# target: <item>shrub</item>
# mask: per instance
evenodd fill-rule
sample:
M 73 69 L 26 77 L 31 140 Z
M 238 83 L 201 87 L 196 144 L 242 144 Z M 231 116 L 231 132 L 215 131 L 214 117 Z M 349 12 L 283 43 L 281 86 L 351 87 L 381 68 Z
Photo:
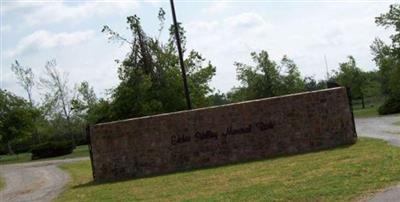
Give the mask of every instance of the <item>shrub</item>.
M 400 96 L 394 96 L 390 97 L 385 101 L 383 105 L 379 107 L 378 112 L 381 115 L 389 114 L 400 113 Z
M 54 141 L 52 142 L 48 142 L 40 144 L 33 146 L 31 151 L 32 155 L 32 160 L 37 159 L 51 157 L 60 156 L 72 153 L 73 149 L 73 144 L 69 141 L 60 141 L 56 142 Z

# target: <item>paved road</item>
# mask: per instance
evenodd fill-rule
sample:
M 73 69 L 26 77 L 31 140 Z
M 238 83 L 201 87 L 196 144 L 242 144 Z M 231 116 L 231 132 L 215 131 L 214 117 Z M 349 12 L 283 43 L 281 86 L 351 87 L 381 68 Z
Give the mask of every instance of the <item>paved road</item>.
M 355 119 L 356 125 L 356 129 L 359 136 L 363 136 L 368 137 L 383 139 L 387 141 L 391 144 L 395 146 L 400 146 L 400 127 L 393 124 L 395 122 L 400 120 L 400 115 L 394 115 L 386 116 L 369 118 Z M 373 202 L 400 202 L 400 185 L 386 189 L 387 190 L 383 191 L 364 201 Z
M 68 175 L 57 167 L 58 164 L 90 159 L 87 156 L 82 158 L 77 158 L 61 160 L 53 160 L 27 163 L 4 165 L 0 166 L 0 173 L 5 180 L 6 186 L 0 193 L 0 201 L 15 202 L 43 202 L 49 201 L 56 197 L 62 190 L 62 189 L 69 179 Z

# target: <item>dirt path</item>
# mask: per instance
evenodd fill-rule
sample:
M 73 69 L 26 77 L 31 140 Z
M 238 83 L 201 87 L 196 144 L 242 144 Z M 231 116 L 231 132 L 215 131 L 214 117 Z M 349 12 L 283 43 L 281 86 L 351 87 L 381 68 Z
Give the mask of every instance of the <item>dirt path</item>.
M 355 119 L 356 125 L 356 129 L 359 136 L 369 137 L 382 139 L 387 141 L 392 145 L 400 147 L 400 127 L 393 124 L 395 122 L 400 120 L 400 115 L 393 115 L 389 116 L 386 116 L 369 118 Z M 382 192 L 377 194 L 370 198 L 364 201 L 373 202 L 396 202 L 400 201 L 400 185 L 386 189 Z
M 69 177 L 66 173 L 60 170 L 57 166 L 58 164 L 78 161 L 90 159 L 87 156 L 82 158 L 78 158 L 59 160 L 44 161 L 27 163 L 4 165 L 0 166 L 0 173 L 5 180 L 6 186 L 0 193 L 0 201 L 15 202 L 36 202 L 49 201 L 56 197 L 61 191 L 64 186 L 68 181 Z

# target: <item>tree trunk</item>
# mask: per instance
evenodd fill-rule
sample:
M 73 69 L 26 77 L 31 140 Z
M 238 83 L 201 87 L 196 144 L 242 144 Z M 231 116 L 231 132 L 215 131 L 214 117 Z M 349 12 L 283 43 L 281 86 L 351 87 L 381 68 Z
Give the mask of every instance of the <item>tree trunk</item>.
M 68 124 L 67 128 L 69 135 L 70 135 L 74 150 L 76 147 L 76 143 L 75 138 L 73 134 L 71 129 L 70 118 L 71 117 L 67 116 L 67 126 Z
M 365 107 L 364 96 L 362 93 L 361 97 L 362 105 L 362 109 L 366 108 Z
M 14 155 L 15 154 L 13 150 L 12 149 L 10 140 L 7 144 L 8 148 L 8 152 L 10 155 Z

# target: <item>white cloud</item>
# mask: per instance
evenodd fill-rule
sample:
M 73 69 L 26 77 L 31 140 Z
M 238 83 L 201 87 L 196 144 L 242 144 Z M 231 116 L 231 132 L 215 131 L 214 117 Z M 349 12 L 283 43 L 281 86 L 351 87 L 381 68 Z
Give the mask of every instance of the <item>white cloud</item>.
M 10 31 L 12 28 L 10 25 L 2 25 L 0 28 L 0 33 L 2 33 L 2 34 Z
M 14 1 L 6 1 L 2 2 L 2 15 L 7 13 L 10 12 L 17 10 L 29 9 L 30 7 L 39 6 L 45 5 L 45 2 L 36 1 L 28 1 L 20 0 L 16 0 Z
M 213 85 L 224 91 L 226 91 L 238 83 L 235 80 L 236 71 L 233 65 L 234 61 L 242 61 L 244 59 L 249 57 L 250 52 L 258 50 L 265 46 L 267 44 L 271 46 L 275 43 L 270 37 L 274 27 L 266 18 L 257 13 L 251 12 L 243 12 L 236 15 L 228 16 L 219 20 L 203 21 L 198 21 L 188 24 L 188 45 L 200 52 L 215 65 L 217 66 L 217 73 L 213 81 Z
M 81 31 L 66 33 L 68 32 L 54 33 L 43 30 L 39 30 L 21 39 L 13 50 L 9 50 L 7 56 L 9 57 L 13 57 L 17 55 L 32 51 L 38 51 L 51 48 L 72 46 L 80 44 L 87 41 L 94 36 L 94 32 L 90 30 L 88 31 Z
M 225 18 L 220 20 L 210 21 L 199 21 L 188 24 L 188 33 L 194 36 L 194 38 L 198 38 L 201 40 L 193 40 L 195 45 L 205 46 L 214 45 L 219 42 L 228 40 L 229 42 L 219 47 L 229 47 L 233 45 L 243 44 L 247 44 L 247 47 L 249 41 L 256 41 L 258 36 L 264 38 L 268 35 L 268 31 L 272 31 L 273 26 L 264 18 L 260 15 L 256 13 L 246 12 L 237 15 L 231 16 Z M 250 40 L 245 36 L 251 36 L 251 40 Z M 228 50 L 232 50 L 230 47 Z
M 224 1 L 218 1 L 214 2 L 209 6 L 201 10 L 203 13 L 208 14 L 213 14 L 224 11 L 224 10 L 228 9 L 229 5 L 233 2 L 231 1 L 226 0 Z
M 188 24 L 188 45 L 201 53 L 217 67 L 217 73 L 211 84 L 225 92 L 238 83 L 235 79 L 236 72 L 233 63 L 237 61 L 251 64 L 250 52 L 254 51 L 267 50 L 273 60 L 280 60 L 285 53 L 297 63 L 303 75 L 314 75 L 318 78 L 323 78 L 326 74 L 325 70 L 324 55 L 328 58 L 329 69 L 337 68 L 339 62 L 343 62 L 348 55 L 353 55 L 362 69 L 369 70 L 376 68 L 372 60 L 369 46 L 375 37 L 387 38 L 389 31 L 375 26 L 374 17 L 387 10 L 387 5 L 362 5 L 356 4 L 340 5 L 340 14 L 336 8 L 330 4 L 323 7 L 318 7 L 314 5 L 300 9 L 293 6 L 275 13 L 272 7 L 269 13 L 262 8 L 243 8 L 237 7 L 231 10 L 221 10 L 217 17 L 209 17 L 209 19 L 195 21 Z M 356 10 L 361 12 L 352 12 Z
M 32 26 L 41 24 L 52 23 L 56 23 L 65 21 L 70 20 L 81 20 L 89 17 L 106 15 L 113 14 L 123 14 L 129 11 L 136 9 L 139 5 L 137 1 L 118 1 L 114 2 L 106 1 L 87 1 L 83 3 L 76 3 L 72 4 L 67 1 L 62 1 L 59 0 L 43 3 L 30 2 L 26 3 L 23 1 L 10 2 L 5 5 L 5 13 L 13 11 L 17 12 L 21 15 L 23 20 L 27 25 Z
M 360 67 L 369 70 L 375 67 L 369 47 L 375 37 L 386 38 L 392 31 L 376 26 L 373 18 L 388 10 L 388 3 L 328 3 L 320 4 L 316 2 L 302 3 L 255 2 L 251 3 L 229 2 L 224 0 L 214 2 L 186 4 L 176 2 L 179 17 L 184 23 L 187 33 L 187 48 L 194 48 L 217 67 L 217 73 L 212 82 L 213 86 L 223 91 L 229 90 L 232 86 L 237 85 L 235 68 L 232 63 L 236 61 L 251 64 L 250 52 L 254 51 L 267 50 L 273 60 L 279 60 L 285 53 L 297 63 L 303 75 L 314 75 L 318 78 L 323 78 L 325 74 L 324 54 L 327 56 L 329 68 L 333 69 L 350 54 L 354 55 Z M 127 50 L 107 44 L 106 36 L 91 38 L 93 32 L 69 32 L 71 31 L 95 29 L 101 21 L 122 31 L 126 24 L 122 17 L 140 7 L 138 14 L 142 17 L 146 30 L 156 29 L 159 23 L 148 18 L 147 13 L 156 12 L 155 7 L 162 6 L 169 9 L 168 2 L 153 1 L 154 3 L 140 0 L 135 3 L 125 1 L 103 2 L 83 1 L 58 1 L 54 3 L 17 3 L 6 6 L 5 23 L 12 26 L 12 30 L 6 33 L 7 40 L 4 47 L 9 55 L 18 55 L 18 59 L 34 67 L 41 67 L 43 62 L 50 58 L 56 58 L 62 68 L 70 73 L 72 82 L 87 80 L 94 85 L 97 92 L 101 92 L 117 83 L 115 59 L 123 59 Z M 14 57 L 3 59 L 3 67 L 9 66 Z M 23 54 L 33 51 L 39 51 L 34 54 Z M 90 42 L 80 45 L 90 38 Z M 14 80 L 9 77 L 5 82 Z M 166 22 L 170 23 L 170 17 Z
M 234 28 L 245 29 L 251 29 L 259 26 L 263 26 L 267 25 L 267 23 L 265 19 L 260 15 L 255 13 L 250 12 L 246 12 L 238 15 L 226 18 L 223 23 L 230 27 Z

